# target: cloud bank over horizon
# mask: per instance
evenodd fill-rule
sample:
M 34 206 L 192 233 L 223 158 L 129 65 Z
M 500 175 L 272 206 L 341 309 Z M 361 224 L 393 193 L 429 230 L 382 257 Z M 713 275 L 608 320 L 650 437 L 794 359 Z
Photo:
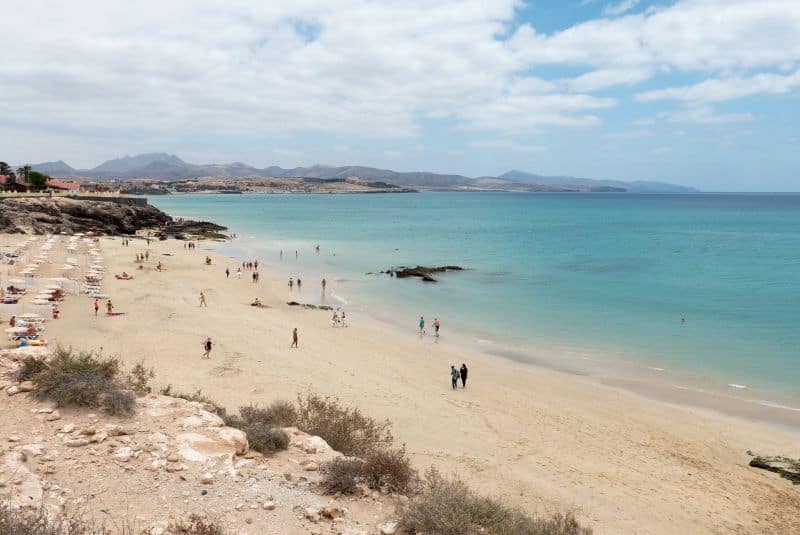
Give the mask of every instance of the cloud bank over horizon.
M 32 162 L 61 158 L 83 168 L 126 153 L 164 150 L 198 162 L 243 160 L 258 166 L 356 163 L 407 170 L 424 169 L 475 176 L 519 168 L 549 174 L 667 180 L 711 189 L 800 190 L 797 168 L 800 77 L 800 2 L 789 0 L 684 0 L 662 5 L 645 1 L 524 3 L 516 0 L 430 0 L 426 1 L 302 0 L 258 3 L 230 0 L 53 3 L 9 0 L 4 11 L 13 14 L 17 30 L 0 33 L 0 158 Z

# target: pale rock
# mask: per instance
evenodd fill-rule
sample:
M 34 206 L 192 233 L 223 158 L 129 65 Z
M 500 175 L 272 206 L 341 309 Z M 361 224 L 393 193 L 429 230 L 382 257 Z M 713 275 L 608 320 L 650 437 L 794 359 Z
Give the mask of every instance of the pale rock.
M 378 525 L 378 530 L 381 535 L 393 535 L 397 532 L 398 524 L 397 522 L 392 521 L 390 522 L 386 522 Z
M 6 389 L 6 392 L 8 396 L 12 396 L 17 394 L 21 391 L 19 387 L 15 385 L 12 386 Z
M 238 429 L 227 427 L 223 427 L 218 430 L 218 435 L 222 441 L 234 447 L 236 455 L 242 455 L 246 453 L 249 448 L 247 436 L 244 432 Z
M 56 421 L 61 419 L 61 415 L 60 415 L 59 411 L 56 410 L 46 416 L 45 419 L 47 421 Z
M 96 433 L 96 429 L 94 427 L 90 426 L 90 427 L 83 428 L 79 430 L 79 434 L 85 436 L 90 436 L 95 434 Z
M 322 510 L 322 506 L 318 505 L 307 507 L 304 513 L 305 518 L 314 523 L 319 523 Z
M 33 412 L 37 414 L 49 414 L 54 412 L 54 408 L 36 408 L 38 409 L 33 409 Z
M 165 459 L 169 462 L 176 462 L 180 461 L 180 456 L 174 452 L 169 454 Z
M 307 461 L 302 462 L 300 466 L 306 471 L 318 471 L 319 467 L 318 463 L 315 462 L 310 460 L 305 460 Z
M 78 438 L 74 439 L 71 439 L 64 442 L 65 446 L 70 447 L 81 447 L 85 446 L 89 444 L 88 440 L 84 438 Z
M 22 392 L 30 392 L 34 391 L 36 387 L 32 381 L 22 381 L 19 386 L 19 390 Z
M 332 501 L 325 506 L 322 511 L 322 515 L 327 518 L 334 520 L 342 517 L 346 515 L 346 510 L 341 505 L 334 501 Z
M 90 442 L 95 443 L 101 443 L 107 439 L 108 435 L 106 431 L 101 430 L 92 435 L 90 439 Z
M 271 500 L 266 500 L 268 501 L 263 502 L 262 507 L 264 509 L 270 511 L 275 510 L 276 506 L 275 502 Z
M 116 460 L 122 462 L 129 462 L 132 456 L 132 449 L 126 446 L 119 449 L 111 456 Z
M 12 435 L 8 437 L 8 441 L 11 442 L 20 442 L 21 440 L 22 439 L 18 436 L 16 435 Z
M 203 473 L 200 480 L 202 484 L 213 484 L 214 480 L 214 476 L 210 472 L 207 472 Z
M 131 431 L 121 425 L 115 424 L 105 424 L 105 431 L 109 436 L 114 437 L 133 434 Z
M 76 428 L 75 424 L 70 423 L 62 427 L 61 432 L 66 433 L 72 433 L 75 429 Z

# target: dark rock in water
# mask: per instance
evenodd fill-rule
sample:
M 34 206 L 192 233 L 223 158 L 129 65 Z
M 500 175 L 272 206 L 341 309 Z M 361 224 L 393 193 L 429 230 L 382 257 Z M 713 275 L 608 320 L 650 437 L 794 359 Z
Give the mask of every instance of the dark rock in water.
M 160 228 L 170 223 L 172 218 L 158 209 L 143 202 L 128 202 L 126 198 L 103 199 L 77 199 L 62 197 L 11 197 L 0 200 L 0 232 L 33 234 L 82 232 L 103 235 L 133 234 L 138 230 L 148 228 Z
M 430 274 L 437 273 L 441 273 L 451 271 L 461 271 L 465 268 L 458 266 L 447 266 L 431 267 L 417 266 L 412 268 L 404 267 L 397 269 L 393 269 L 386 272 L 399 278 L 416 277 L 420 278 L 426 282 L 436 282 L 436 279 Z
M 322 305 L 304 304 L 294 301 L 289 301 L 286 305 L 293 306 L 299 306 L 303 308 L 309 309 L 328 310 L 333 310 L 333 307 L 326 305 Z
M 788 479 L 794 484 L 800 484 L 800 460 L 796 460 L 779 456 L 769 457 L 756 456 L 750 461 L 749 466 L 766 470 L 777 473 L 782 477 Z
M 207 239 L 224 240 L 229 237 L 222 232 L 228 228 L 211 222 L 185 220 L 178 223 L 174 222 L 160 231 L 157 235 L 160 239 L 174 238 L 180 240 Z

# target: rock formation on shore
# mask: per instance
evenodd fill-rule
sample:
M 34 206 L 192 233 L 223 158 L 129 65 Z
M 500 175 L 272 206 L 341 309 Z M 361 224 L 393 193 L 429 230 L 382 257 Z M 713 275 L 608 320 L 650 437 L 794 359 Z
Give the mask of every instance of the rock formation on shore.
M 386 272 L 392 274 L 398 278 L 417 277 L 426 282 L 438 282 L 431 274 L 452 271 L 462 271 L 463 267 L 451 265 L 449 266 L 430 267 L 418 266 L 412 268 L 406 267 L 401 267 L 398 269 L 391 269 Z
M 154 207 L 146 204 L 125 204 L 104 200 L 90 200 L 59 197 L 13 197 L 0 200 L 0 232 L 33 234 L 91 232 L 97 234 L 115 235 L 120 234 L 132 234 L 141 229 L 162 227 L 173 222 L 171 217 Z

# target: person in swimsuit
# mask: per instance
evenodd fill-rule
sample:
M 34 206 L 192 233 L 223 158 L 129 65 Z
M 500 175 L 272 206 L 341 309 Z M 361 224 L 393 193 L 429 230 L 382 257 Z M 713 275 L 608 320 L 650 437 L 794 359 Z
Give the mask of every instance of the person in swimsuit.
M 199 306 L 201 307 L 205 306 L 207 309 L 207 304 L 205 296 L 203 292 L 200 292 L 200 301 Z
M 419 322 L 419 333 L 421 339 L 425 334 L 425 322 L 424 317 L 421 316 Z
M 225 271 L 226 277 L 226 279 L 229 278 L 230 272 L 229 268 L 226 267 Z
M 99 299 L 95 298 L 94 303 L 94 313 L 96 317 L 98 315 L 99 307 L 100 309 Z
M 107 308 L 107 313 L 108 315 L 112 315 L 113 313 L 113 305 L 111 300 L 109 299 L 107 302 L 106 306 Z
M 435 341 L 438 343 L 439 336 L 440 322 L 436 317 L 433 323 L 435 331 Z
M 288 282 L 288 286 L 290 290 L 290 292 L 293 288 L 294 282 L 292 277 L 290 277 Z
M 326 280 L 324 277 L 321 282 L 321 284 L 323 292 L 325 291 L 326 287 Z
M 298 348 L 299 336 L 298 329 L 295 327 L 292 334 L 293 339 L 292 344 L 290 347 L 294 348 Z
M 212 350 L 213 346 L 213 345 L 212 341 L 210 337 L 207 337 L 207 338 L 203 344 L 204 351 L 203 358 L 207 358 L 206 359 L 210 358 L 210 354 Z
M 302 282 L 300 278 L 297 279 L 297 285 L 299 291 L 301 288 Z

